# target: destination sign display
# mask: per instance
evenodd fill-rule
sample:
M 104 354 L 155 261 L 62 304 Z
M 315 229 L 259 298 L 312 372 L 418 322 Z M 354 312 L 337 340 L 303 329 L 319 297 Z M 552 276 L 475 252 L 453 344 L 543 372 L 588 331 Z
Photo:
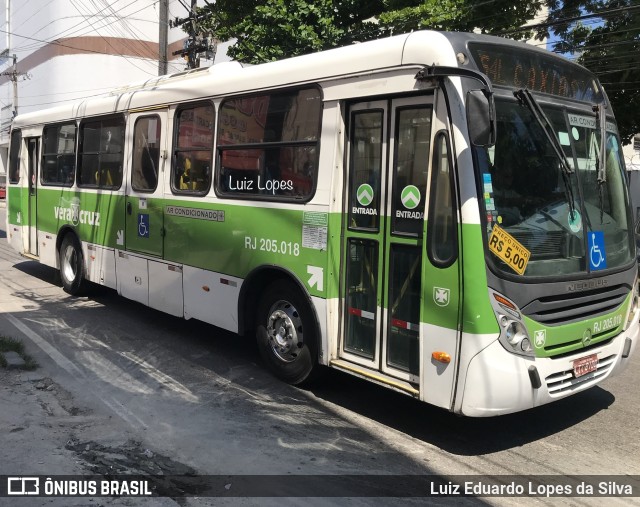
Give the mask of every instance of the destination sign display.
M 542 54 L 536 51 L 532 51 L 492 44 L 470 43 L 469 48 L 473 59 L 481 72 L 487 75 L 492 82 L 494 86 L 506 86 L 518 89 L 526 88 L 533 92 L 538 92 L 591 103 L 600 103 L 603 99 L 595 78 L 589 71 L 567 61 Z

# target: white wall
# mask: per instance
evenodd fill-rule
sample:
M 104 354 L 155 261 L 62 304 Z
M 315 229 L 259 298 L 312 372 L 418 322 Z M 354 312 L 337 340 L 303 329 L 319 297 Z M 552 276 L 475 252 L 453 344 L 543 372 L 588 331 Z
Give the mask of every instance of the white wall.
M 7 58 L 0 60 L 0 73 L 12 72 L 12 54 L 17 56 L 19 78 L 17 83 L 18 112 L 23 113 L 58 105 L 63 102 L 103 93 L 131 82 L 139 82 L 158 75 L 157 46 L 159 38 L 159 13 L 157 0 L 96 0 L 89 2 L 77 0 L 0 0 L 0 29 L 11 33 L 6 35 L 0 32 L 0 53 Z M 0 150 L 6 150 L 8 143 L 8 131 L 14 107 L 12 81 L 0 75 Z M 188 36 L 181 28 L 171 28 L 169 34 L 169 73 L 181 71 L 187 64 L 182 58 L 172 56 L 171 52 L 182 48 L 182 40 Z M 179 0 L 169 0 L 169 20 L 186 17 L 188 13 Z M 93 52 L 78 54 L 78 48 L 85 49 L 90 47 Z M 147 53 L 138 45 L 141 41 L 147 43 Z M 220 51 L 215 62 L 225 60 Z M 184 0 L 185 4 L 190 5 L 190 0 Z

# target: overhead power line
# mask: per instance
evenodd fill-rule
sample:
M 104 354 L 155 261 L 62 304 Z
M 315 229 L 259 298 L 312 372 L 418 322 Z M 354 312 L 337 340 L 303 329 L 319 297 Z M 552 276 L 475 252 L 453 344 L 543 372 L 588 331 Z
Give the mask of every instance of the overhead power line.
M 200 55 L 204 53 L 211 57 L 215 56 L 215 50 L 216 44 L 212 37 L 208 37 L 207 34 L 202 33 L 198 26 L 198 21 L 204 18 L 205 14 L 196 14 L 196 6 L 197 0 L 191 0 L 191 5 L 190 9 L 180 0 L 180 3 L 184 5 L 189 11 L 189 15 L 184 18 L 176 18 L 168 23 L 170 27 L 186 27 L 182 29 L 190 35 L 185 41 L 183 49 L 173 52 L 174 56 L 179 55 L 187 60 L 187 67 L 190 69 L 198 68 L 200 64 Z
M 540 28 L 547 28 L 562 24 L 565 24 L 588 19 L 601 18 L 612 14 L 623 13 L 628 13 L 635 10 L 640 9 L 640 5 L 632 6 L 609 9 L 593 13 L 550 21 L 545 22 L 533 25 L 527 25 L 517 29 L 493 33 L 496 35 L 506 35 L 513 34 Z

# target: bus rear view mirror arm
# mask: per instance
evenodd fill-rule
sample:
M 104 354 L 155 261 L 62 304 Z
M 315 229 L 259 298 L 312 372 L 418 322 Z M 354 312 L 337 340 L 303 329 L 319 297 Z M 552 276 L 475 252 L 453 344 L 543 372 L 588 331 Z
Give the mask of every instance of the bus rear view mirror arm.
M 475 70 L 433 65 L 421 69 L 414 78 L 418 80 L 426 80 L 447 77 L 460 77 L 473 79 L 482 83 L 482 89 L 470 90 L 467 94 L 467 121 L 470 140 L 473 145 L 489 147 L 495 145 L 496 133 L 496 120 L 493 89 L 489 78 L 484 74 Z

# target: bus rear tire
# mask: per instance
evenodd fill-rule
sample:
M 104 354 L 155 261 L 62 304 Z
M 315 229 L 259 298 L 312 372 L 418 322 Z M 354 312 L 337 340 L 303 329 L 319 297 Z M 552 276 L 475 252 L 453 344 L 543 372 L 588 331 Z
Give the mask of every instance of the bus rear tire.
M 79 240 L 73 233 L 68 233 L 63 240 L 59 252 L 59 258 L 60 276 L 63 288 L 68 293 L 72 295 L 79 295 L 83 293 L 86 284 L 85 279 L 85 274 L 84 261 L 81 246 Z
M 301 292 L 292 282 L 282 280 L 274 283 L 269 286 L 258 304 L 256 334 L 258 347 L 261 357 L 275 376 L 292 385 L 308 384 L 318 375 L 318 335 L 311 308 Z

